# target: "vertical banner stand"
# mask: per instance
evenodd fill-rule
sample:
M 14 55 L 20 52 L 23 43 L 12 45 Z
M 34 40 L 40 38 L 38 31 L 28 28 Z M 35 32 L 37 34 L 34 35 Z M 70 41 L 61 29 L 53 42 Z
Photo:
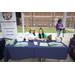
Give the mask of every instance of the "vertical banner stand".
M 0 12 L 0 20 L 2 33 L 2 37 L 4 38 L 15 39 L 17 35 L 17 30 L 16 17 L 16 13 L 14 12 Z

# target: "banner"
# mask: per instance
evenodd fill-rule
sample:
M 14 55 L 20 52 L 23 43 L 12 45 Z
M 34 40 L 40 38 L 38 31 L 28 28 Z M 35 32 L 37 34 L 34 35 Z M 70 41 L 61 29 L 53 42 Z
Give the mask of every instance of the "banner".
M 15 12 L 0 12 L 0 20 L 2 33 L 2 37 L 5 38 L 15 39 L 17 35 L 17 29 L 16 20 L 16 16 Z

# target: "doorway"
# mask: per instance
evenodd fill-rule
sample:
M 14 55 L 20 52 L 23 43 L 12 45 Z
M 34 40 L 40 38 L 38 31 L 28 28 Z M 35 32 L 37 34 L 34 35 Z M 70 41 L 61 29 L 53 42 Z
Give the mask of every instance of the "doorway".
M 20 25 L 21 27 L 22 23 L 21 16 L 21 12 L 16 12 L 16 17 L 17 25 L 19 26 Z

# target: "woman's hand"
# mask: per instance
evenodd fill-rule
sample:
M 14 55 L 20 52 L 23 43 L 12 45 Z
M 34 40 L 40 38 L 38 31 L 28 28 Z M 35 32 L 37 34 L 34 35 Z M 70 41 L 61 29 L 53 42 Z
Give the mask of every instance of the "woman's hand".
M 47 38 L 44 40 L 47 41 Z
M 36 39 L 39 40 L 44 41 L 46 39 L 43 38 L 41 39 L 37 37 Z
M 64 29 L 63 27 L 62 30 Z
M 41 39 L 41 41 L 44 41 L 44 39 Z

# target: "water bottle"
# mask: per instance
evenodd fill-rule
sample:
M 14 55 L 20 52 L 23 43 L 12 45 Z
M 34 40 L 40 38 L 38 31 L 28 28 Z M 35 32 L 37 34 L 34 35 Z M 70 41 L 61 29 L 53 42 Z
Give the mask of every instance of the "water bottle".
M 28 42 L 28 38 L 29 34 L 26 34 L 26 42 Z

